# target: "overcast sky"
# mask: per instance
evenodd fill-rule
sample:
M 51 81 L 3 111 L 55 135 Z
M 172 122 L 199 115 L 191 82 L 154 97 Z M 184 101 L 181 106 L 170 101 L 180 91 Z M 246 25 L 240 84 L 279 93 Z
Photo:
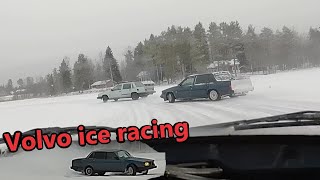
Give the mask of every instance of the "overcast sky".
M 72 65 L 79 53 L 83 53 L 93 59 L 97 59 L 100 52 L 105 50 L 108 45 L 113 49 L 116 59 L 123 59 L 123 54 L 128 45 L 133 47 L 139 42 L 148 37 L 151 33 L 158 34 L 169 26 L 174 25 L 188 26 L 193 28 L 196 23 L 200 21 L 207 27 L 211 21 L 217 22 L 238 20 L 244 29 L 251 23 L 259 29 L 265 26 L 280 30 L 283 25 L 294 27 L 297 31 L 307 33 L 310 27 L 320 27 L 319 0 L 51 0 L 0 0 L 0 84 L 5 83 L 10 77 L 15 81 L 20 77 L 44 75 L 50 72 L 54 67 L 58 67 L 64 56 L 70 56 Z

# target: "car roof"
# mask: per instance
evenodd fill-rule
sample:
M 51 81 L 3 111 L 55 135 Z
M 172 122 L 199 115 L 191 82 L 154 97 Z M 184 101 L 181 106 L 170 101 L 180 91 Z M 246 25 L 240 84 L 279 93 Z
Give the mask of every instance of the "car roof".
M 138 81 L 129 81 L 127 82 L 123 82 L 116 84 L 119 85 L 117 84 L 122 84 L 135 83 L 140 82 Z
M 212 74 L 214 73 L 203 73 L 201 74 L 193 74 L 186 76 L 189 77 L 202 75 L 206 75 Z
M 141 83 L 146 84 L 155 84 L 155 82 L 151 81 L 141 81 Z
M 114 152 L 123 151 L 120 149 L 100 149 L 92 151 L 93 152 Z M 124 151 L 125 151 L 125 150 L 124 149 Z

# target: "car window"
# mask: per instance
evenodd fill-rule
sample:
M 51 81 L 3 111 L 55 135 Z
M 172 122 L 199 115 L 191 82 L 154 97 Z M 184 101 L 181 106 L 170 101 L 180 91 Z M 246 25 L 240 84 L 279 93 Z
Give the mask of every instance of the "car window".
M 114 90 L 121 90 L 122 84 L 118 84 L 120 85 L 116 85 L 113 89 Z
M 104 152 L 95 152 L 93 158 L 96 159 L 105 159 L 106 157 L 106 153 Z
M 113 152 L 108 152 L 107 154 L 107 158 L 105 159 L 113 160 L 117 159 L 118 156 Z
M 117 151 L 118 157 L 123 158 L 127 158 L 132 156 L 126 151 L 118 151 L 118 153 Z
M 207 75 L 199 75 L 196 77 L 195 84 L 204 84 L 208 83 L 208 78 L 210 77 L 206 74 Z
M 209 74 L 208 77 L 208 82 L 210 83 L 211 82 L 215 82 L 216 81 L 214 75 L 213 74 Z
M 139 82 L 135 82 L 135 86 L 138 87 L 144 87 L 145 85 L 143 83 Z
M 191 77 L 189 77 L 182 82 L 181 84 L 182 86 L 193 85 L 194 79 L 196 77 L 193 76 Z
M 88 157 L 89 158 L 93 158 L 95 153 L 91 153 Z
M 123 84 L 123 89 L 131 89 L 131 83 L 127 84 Z

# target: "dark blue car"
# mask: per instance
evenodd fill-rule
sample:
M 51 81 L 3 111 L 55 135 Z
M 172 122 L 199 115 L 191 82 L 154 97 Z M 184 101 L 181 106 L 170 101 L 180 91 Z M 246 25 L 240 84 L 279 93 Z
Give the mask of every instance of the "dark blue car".
M 138 173 L 147 174 L 149 169 L 153 169 L 157 167 L 154 162 L 154 160 L 142 158 L 134 157 L 130 155 L 127 151 L 123 150 L 97 150 L 99 151 L 94 151 L 89 154 L 86 158 L 81 158 L 72 160 L 72 164 L 71 169 L 76 170 L 74 171 L 84 172 L 84 174 L 91 176 L 95 174 L 103 175 L 107 172 L 121 172 L 125 173 L 129 175 L 135 175 Z
M 189 99 L 204 98 L 208 98 L 213 101 L 220 100 L 221 97 L 227 95 L 231 95 L 234 93 L 231 87 L 231 81 L 229 80 L 220 80 L 221 76 L 220 75 L 218 80 L 213 73 L 209 73 L 207 74 L 203 74 L 191 75 L 185 78 L 181 83 L 176 86 L 167 89 L 163 91 L 160 97 L 167 101 L 167 100 L 171 103 L 175 102 L 176 99 Z

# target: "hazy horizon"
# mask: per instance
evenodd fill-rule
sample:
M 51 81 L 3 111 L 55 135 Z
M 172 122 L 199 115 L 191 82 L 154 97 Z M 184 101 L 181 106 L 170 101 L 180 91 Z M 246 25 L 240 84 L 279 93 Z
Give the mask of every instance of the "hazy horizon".
M 13 79 L 14 83 L 20 78 L 42 76 L 51 72 L 53 68 L 58 67 L 64 56 L 70 57 L 72 66 L 79 53 L 83 53 L 93 60 L 98 59 L 100 51 L 105 51 L 107 45 L 111 47 L 117 60 L 122 60 L 124 52 L 128 46 L 135 47 L 137 43 L 149 37 L 151 33 L 157 35 L 172 25 L 194 27 L 200 20 L 206 28 L 212 22 L 228 22 L 237 20 L 244 30 L 249 24 L 253 24 L 258 31 L 263 27 L 269 27 L 275 30 L 280 29 L 285 25 L 301 33 L 308 33 L 310 27 L 320 27 L 318 20 L 320 16 L 318 10 L 320 3 L 315 0 L 302 1 L 284 0 L 280 1 L 272 0 L 267 1 L 259 0 L 245 0 L 237 1 L 227 0 L 223 1 L 211 0 L 160 0 L 119 0 L 115 1 L 107 0 L 98 0 L 94 1 L 84 0 L 57 0 L 53 1 L 35 0 L 24 1 L 20 0 L 1 0 L 0 13 L 0 50 L 0 85 L 6 83 L 9 78 Z

